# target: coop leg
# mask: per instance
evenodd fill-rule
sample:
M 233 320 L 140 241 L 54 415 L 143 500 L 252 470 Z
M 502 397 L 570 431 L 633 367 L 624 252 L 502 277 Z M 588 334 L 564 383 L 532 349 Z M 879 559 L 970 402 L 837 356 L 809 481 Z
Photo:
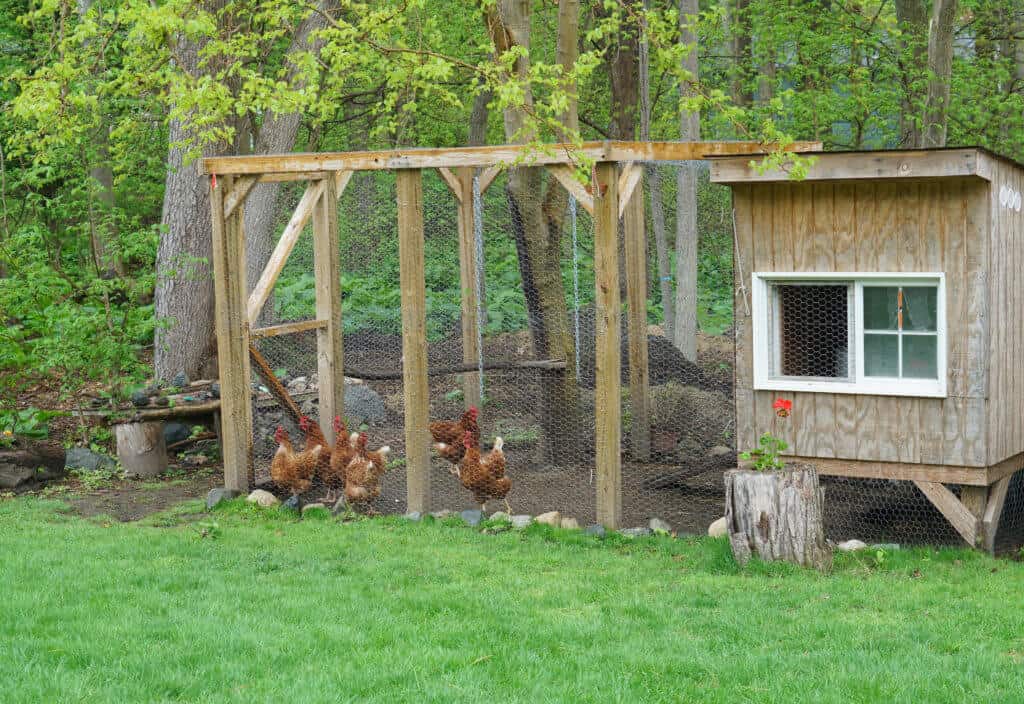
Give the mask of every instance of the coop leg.
M 977 546 L 981 533 L 981 519 L 977 516 L 943 484 L 938 482 L 919 480 L 914 480 L 915 485 L 921 490 L 933 505 L 949 522 L 968 544 L 973 547 Z
M 1008 475 L 997 481 L 988 492 L 987 503 L 982 521 L 985 548 L 990 554 L 994 554 L 996 532 L 1005 502 L 1009 485 L 1012 475 Z

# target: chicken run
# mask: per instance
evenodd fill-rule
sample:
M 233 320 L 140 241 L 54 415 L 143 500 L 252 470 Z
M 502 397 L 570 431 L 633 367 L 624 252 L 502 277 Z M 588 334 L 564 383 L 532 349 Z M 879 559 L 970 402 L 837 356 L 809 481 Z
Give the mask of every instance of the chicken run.
M 656 516 L 680 533 L 701 533 L 723 513 L 723 472 L 736 465 L 732 312 L 732 215 L 727 190 L 707 183 L 706 155 L 758 153 L 764 148 L 755 143 L 604 143 L 537 151 L 520 146 L 213 158 L 203 161 L 212 183 L 218 333 L 226 487 L 246 490 L 259 486 L 302 502 L 342 500 L 352 510 L 374 514 L 482 509 L 534 515 L 550 511 L 614 528 L 643 525 Z M 937 543 L 956 541 L 947 524 L 928 504 L 893 482 L 826 477 L 829 537 Z M 676 226 L 677 183 L 696 178 L 712 196 L 693 204 L 703 233 L 684 284 L 694 288 L 699 261 L 701 280 L 725 282 L 726 295 L 710 301 L 704 289 L 691 292 L 711 321 L 694 334 L 694 350 L 680 350 L 664 330 L 660 297 L 668 272 L 655 269 L 653 251 Z M 281 198 L 294 204 L 258 281 L 246 282 L 242 205 L 257 182 L 280 183 Z M 369 279 L 393 294 L 385 300 L 366 294 Z M 590 179 L 579 180 L 576 168 L 587 161 Z

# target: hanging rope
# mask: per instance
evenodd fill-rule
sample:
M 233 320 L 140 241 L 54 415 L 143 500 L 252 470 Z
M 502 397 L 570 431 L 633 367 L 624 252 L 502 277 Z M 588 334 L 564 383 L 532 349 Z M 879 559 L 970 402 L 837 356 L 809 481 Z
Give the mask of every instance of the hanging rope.
M 482 195 L 480 190 L 479 175 L 474 175 L 472 183 L 473 199 L 475 266 L 475 279 L 477 306 L 477 322 L 478 378 L 481 402 L 483 401 L 484 387 L 484 375 L 483 336 L 484 314 L 483 291 L 484 269 L 483 230 L 482 221 L 483 213 Z
M 579 259 L 577 229 L 577 203 L 575 197 L 570 195 L 568 204 L 569 210 L 572 243 L 573 261 L 573 284 L 574 306 L 574 338 L 575 360 L 575 374 L 577 385 L 580 381 L 580 330 Z

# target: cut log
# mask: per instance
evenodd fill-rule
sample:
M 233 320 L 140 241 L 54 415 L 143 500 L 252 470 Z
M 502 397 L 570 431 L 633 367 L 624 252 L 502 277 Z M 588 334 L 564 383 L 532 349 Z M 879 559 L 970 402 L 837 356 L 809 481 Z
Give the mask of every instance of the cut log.
M 0 492 L 11 491 L 19 493 L 36 489 L 47 481 L 62 478 L 65 474 L 65 449 L 56 443 L 31 443 L 20 442 L 16 447 L 8 449 L 0 449 Z
M 166 443 L 163 432 L 163 424 L 158 422 L 130 423 L 116 425 L 115 432 L 118 458 L 128 477 L 154 477 L 165 471 L 168 467 Z
M 745 565 L 753 554 L 766 561 L 782 560 L 824 571 L 831 567 L 832 555 L 824 536 L 823 519 L 824 492 L 820 487 L 816 469 L 809 465 L 796 465 L 777 471 L 731 470 L 725 473 L 726 506 L 725 519 L 733 553 L 739 565 Z

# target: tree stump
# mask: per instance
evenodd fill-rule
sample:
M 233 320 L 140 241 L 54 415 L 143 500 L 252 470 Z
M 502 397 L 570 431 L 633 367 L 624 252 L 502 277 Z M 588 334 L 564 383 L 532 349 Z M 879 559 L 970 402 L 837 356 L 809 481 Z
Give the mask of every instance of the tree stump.
M 777 471 L 731 470 L 725 473 L 726 504 L 725 519 L 733 553 L 740 566 L 745 565 L 753 554 L 766 561 L 781 560 L 824 571 L 831 566 L 832 552 L 824 537 L 823 518 L 824 491 L 820 487 L 816 469 L 810 465 L 792 465 Z
M 168 466 L 166 445 L 161 422 L 149 422 L 147 423 L 126 423 L 117 425 L 115 430 L 118 458 L 125 471 L 127 477 L 153 477 L 165 471 Z

